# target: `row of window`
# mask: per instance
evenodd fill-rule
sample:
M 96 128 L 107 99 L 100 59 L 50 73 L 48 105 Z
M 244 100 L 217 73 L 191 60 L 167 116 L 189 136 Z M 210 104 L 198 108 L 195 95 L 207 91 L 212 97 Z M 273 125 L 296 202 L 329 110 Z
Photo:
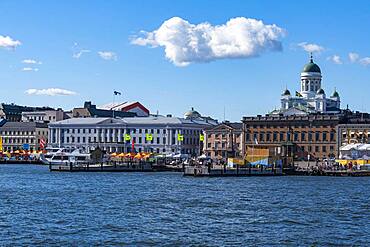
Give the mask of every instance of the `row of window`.
M 3 144 L 22 144 L 26 143 L 31 144 L 35 143 L 35 139 L 31 138 L 3 138 Z
M 18 136 L 31 135 L 35 135 L 36 131 L 0 131 L 1 135 L 5 135 Z M 44 131 L 41 131 L 42 134 L 43 132 L 44 134 Z M 38 133 L 39 134 L 40 134 L 40 132 Z
M 304 146 L 301 146 L 301 151 L 306 152 L 322 152 L 324 153 L 328 151 L 327 148 L 328 150 L 327 146 L 309 146 L 305 148 Z M 332 152 L 334 152 L 334 148 L 336 148 L 332 145 L 329 146 L 329 151 Z
M 91 136 L 86 137 L 84 136 L 80 137 L 66 136 L 65 139 L 66 143 L 94 143 L 101 142 L 105 143 L 112 142 L 119 142 L 118 137 L 114 138 L 110 138 L 106 137 L 104 138 L 90 137 Z M 135 143 L 142 144 L 148 144 L 146 143 L 155 144 L 161 144 L 166 145 L 166 137 L 160 138 L 161 137 L 154 138 L 150 141 L 149 142 L 146 138 L 140 137 L 132 137 L 132 141 Z M 185 137 L 183 141 L 182 140 L 182 144 L 187 145 L 199 145 L 199 139 L 197 138 L 191 138 Z M 169 145 L 172 145 L 176 144 L 177 139 L 173 136 L 172 141 Z M 54 137 L 54 141 L 55 143 L 55 139 Z M 127 141 L 128 143 L 131 141 Z
M 256 140 L 262 142 L 269 142 L 274 141 L 272 142 L 281 141 L 279 142 L 286 141 L 331 141 L 331 142 L 335 141 L 335 132 L 321 132 L 323 133 L 317 132 L 293 132 L 295 133 L 287 132 L 270 132 L 264 133 L 266 132 L 259 132 L 261 133 L 257 133 L 249 134 L 251 133 L 246 133 L 246 141 L 254 141 Z
M 68 134 L 78 134 L 82 133 L 83 134 L 87 133 L 91 134 L 91 133 L 95 134 L 99 132 L 103 132 L 108 133 L 108 132 L 118 134 L 118 129 L 92 129 L 88 128 L 90 129 L 62 129 L 62 133 L 64 132 Z M 146 133 L 155 134 L 153 133 L 162 134 L 166 134 L 166 129 L 127 129 L 126 132 L 127 134 Z M 184 134 L 194 135 L 198 135 L 202 132 L 199 130 L 186 129 L 181 131 L 183 135 Z M 180 130 L 173 129 L 172 132 L 175 136 L 176 132 L 176 130 L 179 134 Z M 125 133 L 125 129 L 121 129 L 121 133 Z

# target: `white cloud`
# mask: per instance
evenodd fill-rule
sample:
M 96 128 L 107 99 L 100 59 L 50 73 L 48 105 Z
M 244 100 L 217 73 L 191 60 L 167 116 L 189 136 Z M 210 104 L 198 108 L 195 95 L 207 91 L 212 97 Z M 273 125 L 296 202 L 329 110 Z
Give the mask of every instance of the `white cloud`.
M 156 47 L 161 46 L 165 48 L 165 57 L 178 66 L 185 66 L 195 62 L 207 62 L 219 59 L 234 58 L 245 58 L 256 57 L 267 51 L 282 51 L 282 44 L 280 40 L 285 34 L 284 30 L 274 24 L 270 25 L 266 25 L 260 20 L 242 17 L 232 18 L 225 24 L 213 26 L 208 23 L 192 24 L 185 20 L 179 17 L 174 17 L 165 21 L 158 29 L 151 32 L 141 31 L 140 37 L 136 36 L 132 37 L 131 43 L 136 45 Z
M 334 55 L 327 58 L 327 60 L 329 60 L 336 64 L 343 64 L 343 63 L 339 55 Z
M 319 53 L 323 51 L 324 49 L 325 48 L 317 44 L 304 42 L 302 42 L 297 45 L 307 52 Z
M 21 42 L 17 40 L 15 40 L 11 38 L 8 36 L 1 36 L 0 34 L 0 47 L 3 48 L 10 49 L 14 49 L 18 46 L 21 45 Z
M 39 95 L 56 96 L 65 96 L 76 95 L 77 93 L 73 91 L 68 90 L 59 88 L 47 88 L 45 89 L 29 89 L 25 91 L 26 94 L 31 95 Z
M 349 59 L 351 63 L 353 63 L 357 62 L 359 58 L 359 54 L 351 52 L 351 53 L 348 54 Z
M 98 54 L 102 59 L 107 60 L 117 60 L 118 58 L 116 54 L 117 53 L 115 53 L 111 51 L 99 51 Z
M 92 51 L 89 50 L 83 49 L 78 51 L 74 53 L 73 53 L 72 57 L 78 59 L 84 54 L 82 53 L 88 53 Z
M 359 61 L 359 63 L 365 66 L 366 66 L 370 65 L 370 57 L 363 57 L 365 58 L 361 58 Z
M 41 65 L 43 63 L 41 61 L 37 61 L 33 59 L 25 59 L 21 62 L 27 64 L 37 64 Z
M 36 72 L 40 69 L 36 68 L 28 67 L 25 67 L 21 70 L 24 71 L 32 71 Z

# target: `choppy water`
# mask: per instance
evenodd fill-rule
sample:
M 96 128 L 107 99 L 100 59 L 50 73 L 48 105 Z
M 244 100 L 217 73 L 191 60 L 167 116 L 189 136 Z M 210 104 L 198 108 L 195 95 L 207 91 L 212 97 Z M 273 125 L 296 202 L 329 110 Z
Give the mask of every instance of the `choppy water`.
M 127 246 L 189 246 L 219 246 L 232 245 L 257 246 L 369 246 L 370 220 L 370 178 L 298 177 L 188 178 L 175 173 L 50 173 L 46 167 L 21 165 L 0 165 L 0 246 L 15 246 L 19 245 L 32 246 Z

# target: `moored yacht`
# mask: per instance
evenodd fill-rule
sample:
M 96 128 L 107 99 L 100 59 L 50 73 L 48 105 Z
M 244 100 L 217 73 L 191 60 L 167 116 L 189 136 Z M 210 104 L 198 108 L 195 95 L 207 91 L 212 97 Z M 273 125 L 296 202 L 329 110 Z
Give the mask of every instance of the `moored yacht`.
M 40 155 L 40 160 L 45 164 L 57 165 L 78 164 L 85 163 L 90 161 L 90 154 L 86 153 L 79 149 L 56 148 L 55 148 L 46 148 L 47 153 Z

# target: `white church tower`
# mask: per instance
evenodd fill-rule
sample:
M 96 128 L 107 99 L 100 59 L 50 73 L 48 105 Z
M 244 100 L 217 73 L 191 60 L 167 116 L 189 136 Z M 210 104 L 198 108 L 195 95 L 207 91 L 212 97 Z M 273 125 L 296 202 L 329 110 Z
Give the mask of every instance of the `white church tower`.
M 321 78 L 322 80 L 321 70 L 319 66 L 313 62 L 312 54 L 311 53 L 310 61 L 309 63 L 305 65 L 301 73 L 301 95 L 305 98 L 314 98 L 316 94 L 321 88 Z
M 288 89 L 286 88 L 281 95 L 281 102 L 280 109 L 276 109 L 269 114 L 297 115 L 316 113 L 331 114 L 336 114 L 341 112 L 340 105 L 341 100 L 338 92 L 335 89 L 333 93 L 329 98 L 322 87 L 322 76 L 320 67 L 314 62 L 311 54 L 309 63 L 306 64 L 300 74 L 300 90 L 292 95 Z

